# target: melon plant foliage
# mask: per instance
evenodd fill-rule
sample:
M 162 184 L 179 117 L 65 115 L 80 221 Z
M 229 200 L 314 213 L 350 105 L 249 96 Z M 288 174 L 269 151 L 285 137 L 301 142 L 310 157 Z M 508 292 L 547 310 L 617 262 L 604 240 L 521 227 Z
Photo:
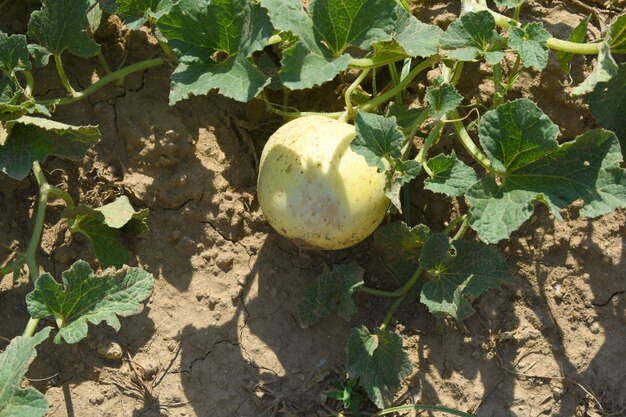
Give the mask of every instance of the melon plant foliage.
M 388 297 L 395 300 L 382 323 L 372 330 L 356 324 L 347 342 L 346 387 L 361 386 L 371 401 L 381 408 L 390 406 L 402 381 L 413 369 L 399 336 L 390 329 L 392 315 L 400 303 L 417 299 L 434 315 L 462 320 L 474 314 L 473 301 L 483 293 L 512 281 L 510 269 L 495 245 L 511 236 L 531 217 L 537 204 L 544 204 L 555 218 L 561 219 L 561 211 L 578 201 L 581 216 L 595 218 L 626 206 L 626 182 L 622 149 L 626 142 L 626 66 L 617 56 L 626 53 L 626 15 L 616 16 L 599 39 L 585 39 L 589 18 L 584 18 L 567 39 L 555 39 L 540 20 L 523 23 L 517 18 L 526 1 L 496 0 L 497 10 L 491 10 L 484 0 L 461 0 L 463 13 L 445 28 L 417 20 L 406 0 L 311 0 L 305 3 L 289 0 L 43 0 L 40 7 L 31 14 L 26 34 L 0 34 L 0 172 L 19 181 L 32 173 L 40 187 L 39 213 L 43 216 L 48 199 L 63 199 L 70 232 L 86 235 L 101 266 L 120 268 L 134 259 L 120 236 L 146 230 L 147 209 L 136 211 L 125 196 L 98 209 L 76 204 L 66 192 L 47 183 L 41 167 L 50 156 L 80 160 L 101 137 L 97 125 L 74 126 L 51 120 L 56 107 L 79 101 L 114 82 L 121 83 L 127 75 L 166 64 L 172 67 L 169 97 L 170 105 L 215 91 L 238 102 L 263 101 L 269 111 L 291 119 L 302 114 L 273 104 L 272 99 L 290 91 L 312 89 L 332 81 L 337 84 L 338 99 L 345 103 L 341 111 L 315 110 L 355 125 L 356 137 L 349 146 L 386 177 L 385 193 L 396 216 L 374 233 L 371 249 L 381 258 L 398 288 L 385 290 L 367 287 L 368 272 L 354 262 L 329 267 L 304 295 L 299 311 L 301 323 L 309 327 L 335 314 L 351 321 L 358 308 L 354 294 Z M 152 289 L 152 277 L 142 269 L 130 268 L 120 277 L 99 277 L 82 261 L 62 274 L 62 285 L 49 274 L 39 276 L 34 249 L 20 254 L 0 272 L 18 274 L 27 263 L 34 288 L 27 298 L 31 321 L 25 337 L 16 337 L 0 356 L 0 416 L 36 416 L 46 414 L 46 398 L 31 388 L 21 389 L 21 381 L 38 345 L 48 337 L 50 327 L 35 333 L 38 319 L 52 315 L 59 328 L 54 341 L 73 343 L 85 338 L 89 323 L 106 322 L 118 330 L 118 317 L 136 313 Z M 539 106 L 526 98 L 509 99 L 522 72 L 541 72 L 555 59 L 563 74 L 555 83 L 568 79 L 575 54 L 592 56 L 595 69 L 562 94 L 585 96 L 598 127 L 573 138 L 560 136 L 559 129 Z M 163 55 L 111 71 L 93 34 L 110 14 L 116 14 L 133 30 L 149 30 L 163 49 Z M 411 191 L 424 188 L 466 208 L 446 225 L 411 224 L 409 199 Z M 83 90 L 76 89 L 63 68 L 68 55 L 97 60 L 105 75 Z M 462 90 L 458 82 L 475 63 L 485 63 L 490 69 L 485 77 L 496 89 L 486 103 Z M 54 66 L 66 93 L 50 100 L 35 95 L 39 67 Z M 413 94 L 408 88 L 429 70 L 436 70 L 423 96 Z M 37 223 L 29 248 L 38 246 L 42 224 Z M 440 142 L 452 139 L 454 151 L 444 152 Z M 352 393 L 336 396 L 354 408 Z M 419 104 L 408 109 L 407 99 Z

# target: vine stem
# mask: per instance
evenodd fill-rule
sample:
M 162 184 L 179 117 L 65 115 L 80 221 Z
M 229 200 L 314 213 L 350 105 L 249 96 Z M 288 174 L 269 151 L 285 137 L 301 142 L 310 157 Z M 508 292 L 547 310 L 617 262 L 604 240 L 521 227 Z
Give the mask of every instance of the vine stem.
M 390 307 L 381 325 L 379 326 L 380 330 L 386 330 L 393 316 L 398 308 L 406 298 L 408 294 L 404 294 L 396 299 Z
M 77 93 L 71 85 L 64 68 L 60 54 L 53 54 L 54 59 L 57 72 L 62 83 L 65 89 L 67 90 L 71 97 L 76 97 Z
M 26 263 L 28 267 L 31 280 L 34 284 L 39 276 L 39 267 L 36 260 L 36 253 L 43 231 L 44 221 L 50 190 L 50 186 L 45 177 L 38 161 L 34 161 L 32 169 L 35 177 L 39 186 L 39 196 L 37 208 L 35 216 L 35 223 L 34 228 L 25 256 Z M 22 335 L 25 337 L 32 337 L 34 334 L 40 319 L 30 318 Z
M 357 287 L 357 291 L 358 291 L 372 295 L 389 298 L 395 298 L 404 296 L 417 282 L 422 272 L 422 268 L 418 268 L 414 273 L 410 279 L 400 288 L 394 291 L 388 291 L 380 290 L 364 286 Z
M 292 119 L 308 116 L 323 116 L 332 118 L 337 119 L 341 117 L 345 114 L 345 111 L 339 112 L 303 112 L 297 111 L 291 112 L 282 110 L 276 107 L 267 97 L 264 90 L 260 93 L 260 97 L 266 105 L 266 109 L 271 112 L 285 118 Z
M 488 157 L 476 146 L 466 129 L 464 125 L 460 120 L 460 116 L 456 110 L 449 113 L 450 119 L 454 119 L 451 123 L 459 139 L 464 147 L 473 158 L 485 169 L 490 172 L 500 173 L 494 169 Z
M 440 61 L 439 55 L 435 55 L 426 59 L 412 69 L 407 76 L 403 79 L 395 86 L 379 96 L 360 106 L 359 109 L 363 111 L 370 111 L 387 101 L 393 98 L 399 92 L 405 89 L 415 77 L 428 68 Z
M 22 71 L 22 76 L 23 74 L 26 84 L 26 94 L 31 98 L 34 90 L 34 81 L 33 76 L 31 71 L 27 70 L 26 71 Z
M 349 66 L 355 68 L 374 68 L 391 64 L 403 59 L 410 58 L 407 56 L 397 55 L 393 55 L 380 58 L 352 58 L 349 63 Z
M 351 98 L 351 96 L 353 93 L 359 86 L 363 81 L 370 71 L 367 67 L 366 69 L 362 70 L 358 77 L 354 81 L 350 86 L 348 86 L 346 90 L 344 96 L 345 98 L 346 110 L 350 116 L 354 113 Z
M 46 211 L 48 203 L 50 197 L 62 198 L 68 207 L 74 207 L 74 202 L 71 196 L 66 192 L 56 187 L 50 185 L 47 181 L 40 165 L 39 161 L 35 161 L 32 166 L 32 170 L 39 187 L 39 195 L 35 217 L 35 222 L 33 231 L 24 257 L 29 270 L 30 278 L 34 285 L 39 276 L 39 266 L 36 260 L 36 253 L 39 246 L 43 230 Z M 31 317 L 28 322 L 23 332 L 23 336 L 30 337 L 34 335 L 39 320 Z
M 80 92 L 76 92 L 70 97 L 61 98 L 46 100 L 38 100 L 36 104 L 47 105 L 63 105 L 72 103 L 83 99 L 96 92 L 108 84 L 117 80 L 120 80 L 133 73 L 161 65 L 167 62 L 167 60 L 163 58 L 154 58 L 135 63 L 106 75 L 93 84 L 88 87 L 84 90 Z
M 601 44 L 600 42 L 592 43 L 580 43 L 562 40 L 557 38 L 551 37 L 546 41 L 546 45 L 553 50 L 576 54 L 589 54 L 593 55 L 598 54 Z M 497 25 L 505 29 L 509 29 L 511 26 L 516 27 L 521 26 L 520 22 L 517 21 L 492 10 L 484 4 L 472 2 L 470 1 L 465 9 L 467 11 L 488 11 L 494 18 Z

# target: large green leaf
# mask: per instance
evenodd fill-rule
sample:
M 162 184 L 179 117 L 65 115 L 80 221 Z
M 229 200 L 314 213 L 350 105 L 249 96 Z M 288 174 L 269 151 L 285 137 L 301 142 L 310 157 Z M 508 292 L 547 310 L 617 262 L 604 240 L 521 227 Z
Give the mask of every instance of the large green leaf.
M 41 9 L 32 13 L 28 26 L 28 36 L 44 47 L 51 53 L 58 55 L 62 54 L 67 48 L 71 54 L 87 58 L 97 55 L 100 49 L 99 45 L 88 35 L 87 30 L 89 23 L 87 17 L 89 6 L 89 0 L 43 0 Z
M 15 71 L 19 71 L 30 70 L 32 66 L 29 60 L 29 54 L 27 46 L 26 36 L 17 34 L 9 36 L 0 30 L 0 73 L 7 75 L 11 74 Z
M 30 337 L 17 336 L 0 355 L 0 417 L 42 417 L 48 412 L 48 403 L 44 395 L 32 387 L 22 389 L 22 380 L 27 371 L 29 366 L 35 358 L 37 354 L 35 347 L 48 338 L 51 328 L 47 327 Z
M 317 284 L 309 290 L 304 301 L 299 307 L 299 314 L 300 320 L 303 326 L 309 326 L 325 318 L 329 317 L 332 312 L 336 310 L 339 316 L 348 322 L 357 309 L 352 299 L 354 291 L 363 284 L 363 278 L 364 270 L 357 264 L 353 262 L 348 264 L 334 265 L 332 271 L 320 274 Z
M 261 0 L 261 5 L 267 9 L 274 27 L 279 30 L 290 31 L 298 37 L 298 42 L 283 52 L 282 66 L 280 77 L 284 85 L 291 89 L 302 89 L 314 87 L 332 79 L 348 66 L 351 56 L 345 51 L 351 46 L 367 51 L 374 43 L 392 40 L 396 26 L 401 19 L 406 19 L 407 11 L 393 0 L 310 0 L 308 10 L 303 9 L 300 2 L 280 0 Z M 426 29 L 410 21 L 405 21 L 401 32 L 399 41 L 408 49 L 416 48 L 411 44 L 402 42 L 410 33 Z M 430 54 L 427 48 L 414 52 Z
M 90 146 L 98 142 L 101 135 L 97 126 L 74 126 L 46 119 L 27 116 L 23 116 L 6 123 L 4 128 L 0 125 L 0 170 L 15 179 L 22 179 L 28 174 L 34 161 L 43 162 L 49 156 L 53 155 L 71 159 L 78 159 L 83 157 Z M 3 140 L 3 131 L 7 137 Z
M 487 290 L 499 288 L 503 284 L 511 279 L 508 270 L 508 265 L 497 249 L 478 242 L 459 240 L 449 243 L 448 238 L 445 234 L 434 234 L 425 242 L 420 259 L 420 264 L 427 272 L 429 279 L 423 286 L 420 299 L 428 308 L 430 312 L 438 316 L 449 315 L 461 321 L 474 313 L 471 302 Z
M 214 89 L 218 89 L 221 94 L 239 101 L 248 101 L 255 97 L 270 80 L 254 64 L 251 57 L 253 53 L 262 49 L 272 32 L 272 27 L 265 11 L 255 3 L 245 0 L 180 0 L 164 15 L 158 20 L 158 27 L 181 61 L 172 76 L 170 99 L 170 105 L 186 98 L 190 95 L 203 95 Z
M 349 378 L 359 378 L 359 383 L 366 391 L 370 399 L 380 408 L 388 407 L 392 404 L 394 395 L 400 386 L 402 379 L 410 374 L 412 366 L 407 354 L 402 347 L 402 338 L 394 333 L 378 329 L 371 333 L 363 326 L 353 328 L 346 347 L 347 361 L 346 366 Z
M 447 56 L 454 59 L 462 61 L 472 61 L 479 57 L 484 57 L 489 64 L 495 64 L 501 61 L 504 57 L 502 50 L 506 45 L 506 40 L 501 37 L 495 30 L 496 26 L 494 17 L 487 11 L 481 11 L 476 13 L 472 12 L 465 14 L 450 24 L 441 38 L 441 46 L 445 49 L 449 49 Z
M 75 343 L 85 338 L 88 331 L 88 323 L 97 324 L 105 322 L 117 331 L 121 326 L 118 316 L 125 317 L 139 313 L 142 307 L 141 303 L 149 297 L 153 289 L 154 283 L 153 276 L 140 268 L 130 268 L 119 278 L 114 275 L 103 277 L 96 277 L 87 262 L 80 260 L 72 265 L 69 270 L 62 272 L 62 284 L 57 283 L 50 274 L 46 273 L 40 276 L 35 283 L 35 289 L 26 296 L 29 313 L 34 318 L 53 316 L 60 330 L 53 341 L 60 343 L 64 340 L 68 343 Z
M 589 107 L 591 112 L 600 126 L 614 132 L 617 136 L 621 144 L 622 153 L 626 147 L 626 63 L 622 63 L 618 68 L 618 72 L 609 82 L 598 83 L 589 96 Z
M 465 195 L 471 206 L 471 226 L 483 241 L 493 243 L 506 238 L 531 216 L 533 209 L 532 201 L 539 201 L 547 205 L 555 216 L 560 219 L 559 209 L 565 208 L 576 200 L 582 200 L 581 215 L 595 218 L 626 205 L 626 181 L 625 170 L 620 167 L 622 156 L 619 143 L 614 133 L 602 130 L 593 130 L 559 146 L 556 140 L 558 130 L 535 104 L 525 99 L 519 99 L 505 104 L 485 114 L 479 125 L 480 140 L 494 167 L 501 171 L 500 179 L 486 178 L 474 185 Z

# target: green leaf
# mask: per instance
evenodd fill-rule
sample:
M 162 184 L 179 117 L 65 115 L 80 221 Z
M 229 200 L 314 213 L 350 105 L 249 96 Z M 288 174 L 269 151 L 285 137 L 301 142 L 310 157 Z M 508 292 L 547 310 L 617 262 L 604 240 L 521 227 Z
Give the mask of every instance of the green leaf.
M 565 208 L 576 200 L 582 200 L 581 215 L 589 217 L 596 217 L 626 206 L 626 184 L 625 171 L 619 166 L 622 157 L 619 143 L 614 133 L 601 130 L 593 130 L 559 146 L 556 140 L 558 130 L 535 104 L 525 99 L 521 99 L 504 104 L 485 114 L 479 125 L 480 140 L 495 169 L 501 171 L 499 183 L 493 178 L 486 178 L 476 184 L 465 194 L 471 206 L 471 226 L 484 242 L 493 243 L 506 238 L 531 216 L 533 209 L 532 202 L 536 200 L 546 204 L 555 216 L 560 219 L 559 209 Z
M 424 184 L 424 188 L 437 193 L 441 193 L 451 197 L 457 197 L 462 195 L 478 181 L 476 173 L 472 168 L 466 165 L 458 159 L 453 151 L 451 155 L 446 155 L 440 154 L 428 160 L 427 165 L 433 175 L 425 180 Z
M 424 23 L 420 21 L 412 15 L 408 13 L 404 13 L 396 23 L 394 39 L 407 55 L 414 57 L 427 57 L 438 53 L 438 45 L 443 32 L 438 26 Z
M 300 39 L 295 45 L 283 51 L 282 67 L 280 77 L 285 87 L 292 89 L 303 89 L 312 87 L 333 79 L 337 74 L 348 67 L 351 57 L 346 51 L 350 46 L 365 50 L 369 49 L 374 43 L 392 40 L 394 29 L 402 18 L 406 24 L 401 33 L 400 42 L 414 30 L 426 30 L 417 24 L 406 21 L 407 12 L 393 0 L 310 0 L 307 12 L 302 7 L 300 2 L 279 0 L 261 0 L 261 5 L 267 9 L 274 27 L 278 30 L 290 31 Z M 409 49 L 415 45 L 403 44 Z M 418 53 L 425 52 L 419 49 Z
M 60 55 L 67 49 L 71 53 L 78 56 L 87 58 L 97 55 L 100 49 L 99 45 L 88 35 L 87 30 L 89 23 L 87 17 L 87 13 L 89 6 L 89 0 L 43 0 L 41 9 L 32 13 L 28 26 L 28 37 L 35 40 L 53 54 Z
M 15 179 L 22 179 L 28 174 L 34 161 L 42 162 L 51 155 L 72 159 L 78 159 L 83 157 L 90 146 L 98 142 L 100 134 L 97 126 L 73 126 L 51 120 L 27 116 L 23 116 L 17 119 L 7 122 L 5 127 L 7 135 L 5 141 L 1 141 L 3 129 L 0 125 L 0 170 Z
M 351 149 L 364 157 L 369 165 L 376 167 L 381 171 L 387 170 L 386 159 L 401 159 L 401 148 L 404 141 L 404 137 L 397 124 L 395 117 L 388 118 L 375 114 L 363 112 L 358 112 L 355 118 L 355 124 L 356 136 L 350 145 Z
M 584 42 L 588 25 L 591 15 L 588 15 L 576 26 L 570 35 L 567 40 L 571 42 L 581 43 Z M 574 56 L 574 54 L 565 52 L 557 51 L 557 58 L 559 62 L 561 70 L 565 73 L 569 75 L 570 71 L 570 63 Z
M 130 202 L 127 196 L 121 196 L 113 202 L 95 209 L 104 215 L 104 223 L 111 228 L 120 229 L 123 227 L 130 227 L 134 230 L 141 232 L 148 230 L 148 227 L 146 223 L 147 216 L 149 213 L 149 209 L 144 209 L 140 211 L 135 211 Z
M 520 99 L 501 105 L 495 110 L 486 113 L 482 119 L 478 129 L 481 143 L 495 170 L 509 173 L 521 168 L 557 147 L 558 126 L 551 121 L 536 104 L 526 99 Z
M 39 114 L 50 117 L 50 113 L 45 106 L 37 104 L 34 99 L 25 95 L 23 91 L 16 86 L 10 78 L 3 76 L 0 80 L 0 121 L 10 121 L 25 115 Z M 0 126 L 0 130 L 8 134 L 4 129 Z M 0 147 L 5 141 L 0 139 Z
M 304 301 L 299 307 L 299 317 L 303 326 L 309 326 L 317 322 L 330 316 L 331 313 L 336 310 L 339 316 L 348 322 L 357 309 L 352 299 L 354 291 L 363 284 L 363 278 L 364 270 L 357 264 L 353 262 L 348 264 L 334 265 L 332 271 L 323 273 L 318 278 L 318 283 L 308 291 Z
M 135 212 L 127 197 L 121 196 L 118 200 L 96 209 L 81 205 L 77 207 L 64 209 L 62 216 L 71 220 L 69 229 L 74 233 L 80 233 L 89 238 L 96 256 L 99 260 L 102 268 L 112 266 L 119 268 L 131 262 L 131 254 L 122 241 L 120 232 L 140 233 L 148 229 L 146 221 L 148 213 L 147 209 Z
M 35 283 L 35 289 L 26 296 L 29 313 L 34 318 L 54 317 L 60 330 L 54 338 L 54 343 L 75 343 L 85 338 L 88 331 L 88 323 L 97 324 L 104 322 L 117 331 L 122 327 L 117 316 L 125 317 L 139 313 L 142 308 L 141 303 L 149 297 L 152 292 L 154 284 L 153 276 L 140 268 L 130 268 L 119 278 L 114 275 L 103 277 L 96 277 L 86 261 L 79 260 L 72 265 L 69 270 L 62 272 L 62 285 L 57 283 L 48 272 L 40 276 Z
M 626 112 L 626 63 L 622 63 L 618 68 L 618 72 L 610 81 L 603 83 L 598 83 L 589 96 L 589 107 L 591 112 L 601 127 L 613 131 L 620 141 L 622 152 L 626 149 L 626 122 L 625 118 Z
M 401 214 L 402 212 L 402 208 L 400 198 L 400 194 L 402 187 L 418 176 L 421 171 L 421 164 L 414 160 L 408 160 L 404 161 L 400 159 L 394 159 L 394 169 L 386 171 L 385 195 Z
M 73 220 L 69 230 L 73 233 L 80 233 L 87 237 L 90 241 L 96 257 L 98 258 L 102 268 L 113 266 L 120 268 L 125 264 L 129 264 L 131 259 L 131 254 L 122 241 L 120 231 L 110 227 L 106 224 L 104 215 L 100 212 L 82 205 L 77 207 L 65 209 L 63 212 L 63 217 Z
M 444 234 L 434 234 L 425 242 L 420 259 L 420 263 L 423 269 L 427 271 L 429 279 L 423 286 L 420 299 L 428 308 L 430 312 L 439 317 L 449 315 L 458 320 L 462 320 L 472 315 L 474 311 L 471 305 L 473 300 L 489 289 L 495 289 L 511 279 L 508 270 L 508 265 L 497 249 L 477 242 L 462 240 L 453 241 L 451 246 L 448 241 L 448 237 Z
M 192 95 L 204 95 L 216 88 L 221 94 L 239 101 L 248 101 L 255 97 L 269 82 L 269 78 L 262 73 L 252 61 L 252 54 L 264 48 L 267 40 L 272 33 L 272 27 L 265 11 L 255 3 L 245 0 L 181 0 L 157 21 L 159 29 L 181 61 L 172 76 L 170 99 L 171 105 Z
M 380 408 L 388 407 L 392 404 L 395 392 L 399 389 L 403 379 L 409 375 L 412 369 L 412 364 L 402 346 L 402 338 L 392 332 L 376 329 L 371 334 L 365 326 L 360 326 L 352 329 L 346 348 L 347 359 L 346 368 L 350 378 L 359 378 L 359 385 L 365 389 L 370 399 Z
M 549 49 L 547 45 L 547 41 L 552 35 L 544 28 L 543 23 L 537 22 L 526 24 L 523 28 L 517 27 L 511 27 L 509 31 L 509 46 L 514 50 L 519 53 L 522 62 L 524 66 L 533 68 L 540 71 L 547 65 Z
M 117 14 L 123 16 L 126 24 L 129 28 L 136 30 L 145 24 L 148 18 L 158 21 L 158 19 L 168 12 L 173 4 L 173 0 L 117 0 L 118 5 Z
M 32 58 L 33 63 L 36 68 L 42 68 L 48 65 L 51 54 L 46 48 L 40 45 L 36 44 L 29 44 L 27 47 L 30 55 Z
M 626 53 L 626 14 L 623 13 L 619 16 L 612 22 L 609 30 L 610 42 L 609 42 L 611 53 L 620 54 Z
M 618 73 L 618 66 L 610 52 L 610 47 L 608 42 L 606 39 L 601 45 L 596 63 L 592 72 L 584 81 L 572 90 L 572 95 L 581 95 L 589 93 L 594 90 L 594 89 L 598 83 L 607 82 Z
M 485 57 L 488 63 L 493 65 L 501 61 L 504 57 L 504 52 L 500 51 L 506 46 L 506 40 L 497 34 L 495 20 L 493 16 L 487 11 L 481 11 L 476 13 L 472 12 L 465 14 L 450 24 L 444 33 L 441 38 L 441 46 L 445 49 L 451 49 L 447 54 L 450 58 L 462 61 L 471 61 L 479 57 Z
M 401 285 L 407 282 L 419 266 L 419 253 L 421 248 L 431 233 L 429 228 L 422 224 L 412 227 L 401 221 L 396 221 L 391 223 L 380 226 L 374 234 L 373 241 L 374 248 L 380 259 L 393 274 L 396 279 L 396 284 Z
M 32 387 L 22 388 L 22 381 L 30 365 L 37 355 L 35 347 L 48 338 L 51 328 L 46 327 L 31 337 L 25 337 L 21 336 L 15 337 L 0 355 L 0 417 L 43 417 L 48 411 L 48 402 L 44 395 Z
M 7 75 L 13 74 L 16 71 L 30 70 L 32 68 L 29 57 L 27 46 L 26 36 L 17 34 L 9 36 L 0 30 L 0 73 Z
M 462 102 L 463 96 L 458 93 L 453 85 L 445 83 L 437 87 L 429 87 L 426 89 L 425 100 L 429 105 L 429 111 L 431 116 L 435 118 L 443 118 L 447 113 L 456 109 L 458 105 Z
M 387 118 L 395 117 L 397 124 L 407 136 L 411 131 L 422 123 L 428 117 L 427 114 L 428 109 L 426 107 L 410 108 L 391 102 L 387 109 L 384 116 Z

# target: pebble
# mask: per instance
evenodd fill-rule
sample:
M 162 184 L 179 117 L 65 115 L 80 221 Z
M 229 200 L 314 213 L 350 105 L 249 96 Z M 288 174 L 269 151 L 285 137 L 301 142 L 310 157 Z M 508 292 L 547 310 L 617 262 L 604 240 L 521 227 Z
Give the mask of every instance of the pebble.
M 590 325 L 590 330 L 593 334 L 597 334 L 600 332 L 601 328 L 598 322 L 597 321 Z
M 123 358 L 123 349 L 121 345 L 117 342 L 112 340 L 104 340 L 97 343 L 97 351 L 100 356 L 108 360 L 119 361 Z

